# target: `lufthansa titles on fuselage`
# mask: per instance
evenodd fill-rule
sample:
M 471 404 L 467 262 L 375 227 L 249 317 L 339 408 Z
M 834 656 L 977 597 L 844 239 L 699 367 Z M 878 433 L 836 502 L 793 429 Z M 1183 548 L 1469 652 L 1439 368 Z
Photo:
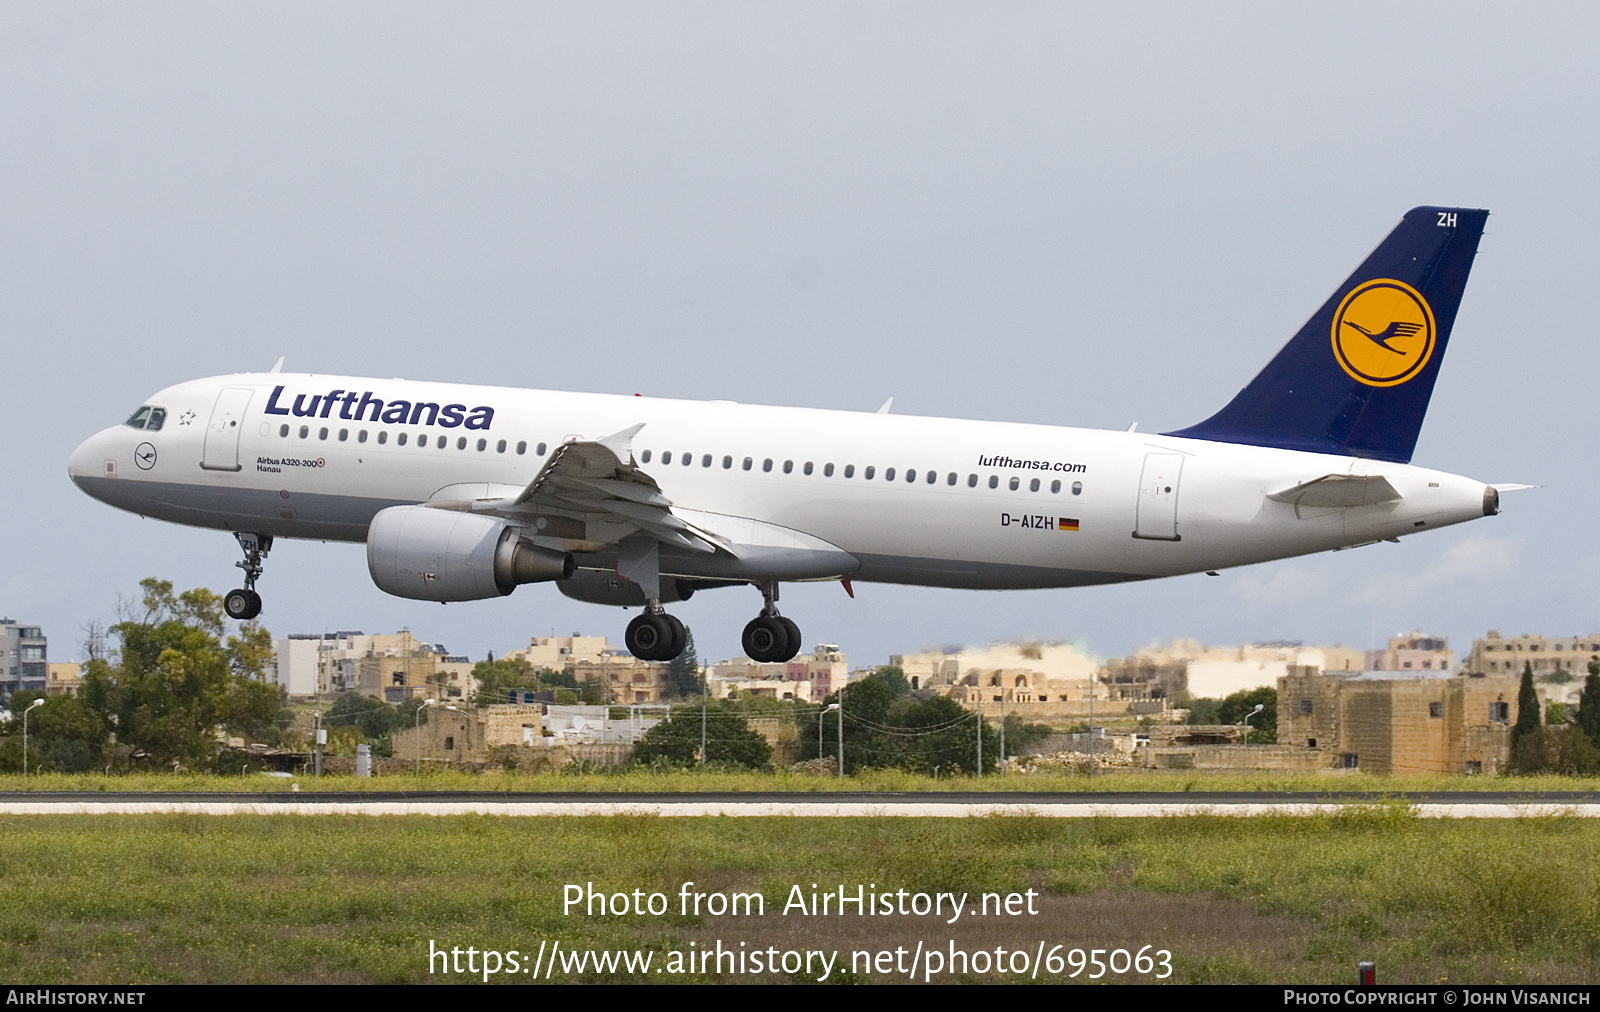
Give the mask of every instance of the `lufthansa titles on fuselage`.
M 337 417 L 345 420 L 435 426 L 449 428 L 460 427 L 476 430 L 490 430 L 495 410 L 489 406 L 468 407 L 459 403 L 444 404 L 400 399 L 385 401 L 375 397 L 371 391 L 358 392 L 336 389 L 326 394 L 295 394 L 292 403 L 283 404 L 285 387 L 281 385 L 275 387 L 264 410 L 267 415 L 328 418 L 337 406 Z M 371 418 L 365 416 L 370 408 Z

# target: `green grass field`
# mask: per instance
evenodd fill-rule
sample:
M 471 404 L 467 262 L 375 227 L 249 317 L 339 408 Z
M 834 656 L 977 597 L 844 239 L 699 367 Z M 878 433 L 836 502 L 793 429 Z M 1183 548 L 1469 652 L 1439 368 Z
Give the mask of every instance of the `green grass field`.
M 1600 976 L 1600 824 L 1572 817 L 1476 821 L 1419 819 L 1405 806 L 1376 804 L 1330 816 L 1095 820 L 1000 817 L 959 820 L 882 819 L 564 818 L 289 816 L 24 816 L 0 823 L 0 976 L 18 983 L 294 982 L 427 982 L 467 977 L 429 973 L 428 945 L 533 953 L 543 941 L 567 948 L 648 949 L 660 967 L 669 954 L 712 946 L 853 952 L 915 947 L 1036 951 L 1037 947 L 1169 950 L 1175 982 L 1352 982 L 1358 960 L 1375 959 L 1381 982 L 1590 982 Z M 813 885 L 971 893 L 1037 891 L 1037 916 L 964 917 L 954 925 L 919 916 L 818 918 L 778 914 L 792 885 Z M 602 891 L 658 891 L 675 899 L 683 881 L 705 891 L 761 891 L 768 904 L 765 917 L 652 915 L 566 916 L 561 887 L 593 881 Z M 654 981 L 791 979 L 709 973 L 649 975 Z M 590 969 L 552 980 L 638 980 L 638 976 Z M 831 980 L 904 980 L 900 975 L 841 971 Z M 1015 980 L 970 971 L 936 979 Z
M 1204 791 L 1374 791 L 1388 793 L 1435 791 L 1517 791 L 1542 792 L 1600 791 L 1600 778 L 1578 778 L 1552 775 L 1520 777 L 1445 776 L 1388 777 L 1356 772 L 1281 774 L 1215 774 L 1190 771 L 1104 772 L 1095 774 L 1015 774 L 985 777 L 932 778 L 893 770 L 869 771 L 843 778 L 809 776 L 782 770 L 773 773 L 682 770 L 660 772 L 636 769 L 617 772 L 524 774 L 501 771 L 480 774 L 424 769 L 421 776 L 397 775 L 369 778 L 342 776 L 279 778 L 259 775 L 223 776 L 204 774 L 53 774 L 0 776 L 0 791 L 82 791 L 265 792 L 286 791 L 295 783 L 303 791 L 447 791 L 620 792 L 777 791 L 812 792 L 855 791 L 1044 791 L 1089 792 L 1144 791 L 1179 792 Z

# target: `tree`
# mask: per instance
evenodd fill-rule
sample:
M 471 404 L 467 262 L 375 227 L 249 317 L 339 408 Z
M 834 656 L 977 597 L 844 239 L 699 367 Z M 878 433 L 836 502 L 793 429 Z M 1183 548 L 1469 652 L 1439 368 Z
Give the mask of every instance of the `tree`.
M 763 736 L 750 728 L 745 716 L 720 706 L 712 706 L 704 710 L 705 761 L 726 763 L 758 769 L 771 765 L 771 747 Z M 702 738 L 702 711 L 700 707 L 683 707 L 674 711 L 667 720 L 651 728 L 635 746 L 632 756 L 636 762 L 648 764 L 661 760 L 675 766 L 691 766 L 698 760 Z
M 1592 657 L 1588 664 L 1588 673 L 1580 699 L 1576 721 L 1578 726 L 1596 745 L 1600 747 L 1600 657 Z
M 203 588 L 175 594 L 170 581 L 142 580 L 144 616 L 119 622 L 112 630 L 121 642 L 115 664 L 104 659 L 89 661 L 78 699 L 114 728 L 119 744 L 129 745 L 160 766 L 175 763 L 204 767 L 214 760 L 218 752 L 216 732 L 219 728 L 248 737 L 264 737 L 286 726 L 285 698 L 281 688 L 262 681 L 262 670 L 271 653 L 270 633 L 251 622 L 225 641 L 221 597 Z
M 686 645 L 684 650 L 675 658 L 668 662 L 666 674 L 667 690 L 669 696 L 673 698 L 685 699 L 698 695 L 702 690 L 700 666 L 696 653 L 692 631 L 687 631 L 686 636 Z
M 403 726 L 399 707 L 389 705 L 376 698 L 351 691 L 340 693 L 321 721 L 326 726 L 332 728 L 355 728 L 362 738 L 373 740 L 381 739 L 388 735 L 397 727 Z
M 1525 661 L 1525 666 L 1518 695 L 1518 711 L 1512 734 L 1512 744 L 1514 751 L 1518 741 L 1538 730 L 1541 724 L 1542 711 L 1534 685 L 1531 661 Z
M 1277 740 L 1277 694 L 1274 688 L 1262 687 L 1255 689 L 1232 693 L 1219 703 L 1217 709 L 1218 722 L 1224 724 L 1237 724 L 1254 711 L 1255 705 L 1260 704 L 1264 707 L 1261 712 L 1251 718 L 1248 742 L 1256 744 L 1275 744 Z
M 28 765 L 31 770 L 43 769 L 64 772 L 85 772 L 103 765 L 103 753 L 109 735 L 106 721 L 75 696 L 59 695 L 45 698 L 43 703 L 27 714 Z M 11 698 L 13 716 L 5 730 L 9 736 L 4 748 L 0 748 L 0 768 L 12 772 L 21 771 L 22 753 L 23 712 L 44 694 L 30 691 L 14 693 Z
M 839 755 L 839 713 L 827 713 L 826 704 L 842 701 L 845 765 L 847 773 L 866 768 L 901 768 L 930 774 L 934 770 L 974 772 L 978 767 L 978 734 L 982 735 L 983 770 L 992 772 L 999 759 L 999 731 L 946 695 L 915 699 L 902 669 L 884 665 L 865 678 L 827 697 L 822 707 L 797 719 L 802 758 L 817 758 L 818 722 L 822 733 L 822 757 L 833 758 Z
M 537 691 L 543 687 L 541 673 L 534 670 L 529 662 L 520 658 L 496 660 L 492 659 L 474 664 L 473 676 L 478 686 L 476 700 L 478 706 L 508 703 L 511 691 Z

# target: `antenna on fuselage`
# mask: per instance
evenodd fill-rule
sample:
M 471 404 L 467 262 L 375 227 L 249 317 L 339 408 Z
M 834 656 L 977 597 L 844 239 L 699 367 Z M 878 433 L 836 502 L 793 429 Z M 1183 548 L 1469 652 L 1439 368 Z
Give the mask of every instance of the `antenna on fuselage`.
M 882 415 L 888 414 L 893 403 L 894 398 L 891 395 L 875 413 Z
M 284 364 L 286 356 L 280 356 L 274 365 L 268 370 L 269 374 L 275 374 L 280 373 Z

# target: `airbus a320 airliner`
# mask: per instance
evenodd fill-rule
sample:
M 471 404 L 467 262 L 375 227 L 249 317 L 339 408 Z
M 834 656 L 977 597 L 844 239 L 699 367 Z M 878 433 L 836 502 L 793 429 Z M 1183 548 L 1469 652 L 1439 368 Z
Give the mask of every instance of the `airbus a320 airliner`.
M 742 636 L 747 655 L 759 661 L 787 660 L 801 648 L 800 630 L 776 607 L 782 582 L 835 580 L 981 589 L 1073 587 L 1196 573 L 1384 541 L 1497 513 L 1505 488 L 1409 464 L 1488 213 L 1480 209 L 1415 207 L 1257 376 L 1217 414 L 1185 429 L 1157 434 L 739 404 L 270 372 L 196 380 L 160 390 L 124 422 L 88 438 L 72 455 L 68 474 L 89 496 L 138 515 L 234 533 L 243 551 L 244 586 L 225 597 L 228 615 L 248 620 L 262 609 L 255 586 L 275 537 L 364 542 L 376 586 L 402 598 L 447 602 L 499 597 L 526 583 L 551 582 L 575 600 L 644 609 L 627 626 L 625 643 L 641 659 L 670 660 L 685 647 L 685 626 L 662 607 L 715 586 L 754 585 L 765 602 Z

